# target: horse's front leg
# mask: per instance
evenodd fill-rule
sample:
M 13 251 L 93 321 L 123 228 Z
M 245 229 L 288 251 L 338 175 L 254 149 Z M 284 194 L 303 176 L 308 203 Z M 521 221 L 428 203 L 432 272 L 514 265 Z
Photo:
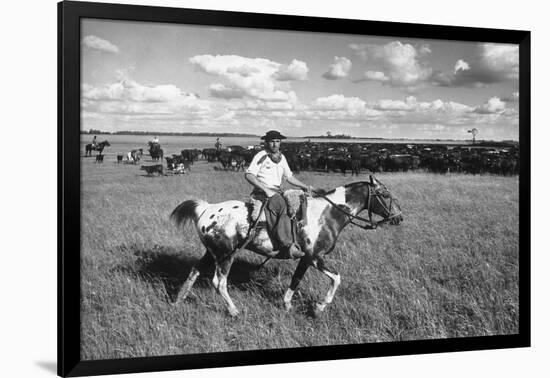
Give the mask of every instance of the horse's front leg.
M 292 305 L 291 301 L 295 291 L 300 282 L 311 263 L 310 257 L 306 255 L 300 259 L 299 263 L 294 273 L 289 287 L 286 292 L 284 296 L 284 300 L 285 308 L 288 312 L 292 309 Z
M 318 270 L 327 276 L 331 279 L 331 285 L 323 301 L 323 302 L 317 304 L 315 314 L 318 315 L 324 310 L 327 305 L 331 303 L 334 297 L 336 291 L 341 282 L 340 275 L 331 267 L 320 257 L 316 257 L 313 264 Z
M 229 295 L 227 289 L 227 278 L 232 264 L 235 256 L 231 256 L 226 259 L 220 262 L 216 261 L 216 269 L 215 274 L 213 279 L 213 283 L 216 288 L 221 295 L 225 302 L 229 313 L 232 316 L 237 316 L 239 312 Z

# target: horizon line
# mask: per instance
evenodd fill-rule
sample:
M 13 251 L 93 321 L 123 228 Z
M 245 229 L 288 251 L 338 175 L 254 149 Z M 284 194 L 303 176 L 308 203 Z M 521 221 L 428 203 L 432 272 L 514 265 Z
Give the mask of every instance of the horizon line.
M 240 136 L 261 138 L 261 135 L 245 133 L 227 133 L 205 132 L 181 132 L 141 131 L 133 130 L 115 131 L 92 130 L 96 132 L 91 133 L 82 129 L 79 134 L 90 135 L 98 134 L 115 135 L 171 135 L 178 134 L 183 135 L 212 136 L 238 137 Z M 287 138 L 306 139 L 312 139 L 316 138 L 323 139 L 340 139 L 344 140 L 355 139 L 369 139 L 392 140 L 408 140 L 459 141 L 467 141 L 472 139 L 470 138 L 459 139 L 455 138 L 437 138 L 415 137 L 377 137 L 373 136 L 369 137 L 363 136 L 355 136 L 340 134 L 336 134 L 331 136 L 322 135 L 312 136 L 287 136 Z M 519 142 L 519 139 L 477 139 L 476 142 L 488 141 L 503 142 L 511 141 L 514 142 Z

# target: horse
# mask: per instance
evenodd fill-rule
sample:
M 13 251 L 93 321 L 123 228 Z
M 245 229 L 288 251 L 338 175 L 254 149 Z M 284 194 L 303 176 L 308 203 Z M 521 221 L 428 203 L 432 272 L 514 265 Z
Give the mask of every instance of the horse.
M 153 161 L 162 161 L 163 157 L 163 151 L 161 147 L 160 148 L 160 144 L 150 141 L 148 142 L 149 148 L 149 153 Z
M 308 268 L 313 266 L 331 279 L 331 286 L 322 302 L 317 304 L 314 314 L 319 316 L 327 305 L 331 303 L 341 280 L 339 273 L 322 258 L 334 249 L 340 232 L 350 223 L 365 229 L 376 229 L 378 225 L 389 223 L 397 226 L 403 219 L 399 203 L 381 182 L 371 175 L 369 181 L 357 182 L 338 187 L 323 194 L 319 193 L 307 199 L 307 224 L 298 230 L 296 240 L 305 255 L 299 261 L 283 300 L 286 310 L 290 311 L 292 307 L 291 301 L 295 291 Z M 227 289 L 227 277 L 236 254 L 244 248 L 269 258 L 277 257 L 278 251 L 274 251 L 270 238 L 265 228 L 256 228 L 262 214 L 254 220 L 251 214 L 253 210 L 245 202 L 233 200 L 214 204 L 210 204 L 203 200 L 188 200 L 183 202 L 174 209 L 170 217 L 178 227 L 193 221 L 206 252 L 200 261 L 192 268 L 175 301 L 176 305 L 188 295 L 201 270 L 214 263 L 215 271 L 212 282 L 222 297 L 231 316 L 236 316 L 239 312 L 229 295 Z M 357 215 L 364 210 L 368 210 L 368 219 Z M 373 213 L 383 219 L 377 222 L 373 218 Z
M 94 150 L 99 152 L 99 154 L 102 154 L 103 149 L 106 147 L 110 146 L 109 142 L 106 140 L 104 141 L 99 143 L 95 146 L 91 146 L 93 145 L 91 143 L 86 145 L 85 148 L 85 156 L 92 156 L 91 152 Z

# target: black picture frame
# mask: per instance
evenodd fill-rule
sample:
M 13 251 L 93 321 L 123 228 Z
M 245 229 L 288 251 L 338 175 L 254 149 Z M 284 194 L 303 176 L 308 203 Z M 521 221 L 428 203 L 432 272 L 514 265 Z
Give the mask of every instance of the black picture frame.
M 58 247 L 58 375 L 63 376 L 75 376 L 143 372 L 310 361 L 491 349 L 526 347 L 530 346 L 530 164 L 530 32 L 524 31 L 338 19 L 159 7 L 62 1 L 58 5 Z M 340 345 L 303 348 L 299 353 L 288 349 L 266 350 L 104 360 L 82 361 L 80 357 L 80 255 L 80 167 L 80 22 L 81 18 L 90 18 L 236 27 L 400 37 L 504 43 L 518 44 L 520 53 L 519 87 L 520 195 L 520 255 L 519 259 L 520 299 L 519 333 L 514 335 L 491 336 L 354 345 Z

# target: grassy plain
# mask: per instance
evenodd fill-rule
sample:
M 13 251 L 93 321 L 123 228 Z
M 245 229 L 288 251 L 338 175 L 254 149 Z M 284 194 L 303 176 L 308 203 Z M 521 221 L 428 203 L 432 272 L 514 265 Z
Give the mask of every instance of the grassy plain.
M 82 159 L 81 302 L 82 359 L 98 359 L 342 344 L 518 333 L 518 177 L 443 175 L 420 173 L 381 174 L 377 176 L 400 201 L 405 218 L 401 226 L 386 226 L 374 231 L 366 231 L 350 226 L 344 230 L 335 249 L 328 259 L 343 277 L 333 302 L 319 319 L 309 316 L 312 303 L 323 298 L 328 286 L 328 279 L 314 269 L 309 270 L 294 297 L 294 310 L 287 314 L 281 300 L 297 263 L 290 261 L 271 261 L 255 272 L 255 267 L 264 260 L 248 251 L 238 256 L 229 277 L 229 293 L 242 313 L 235 320 L 227 315 L 223 301 L 210 283 L 210 277 L 201 276 L 188 299 L 176 306 L 171 302 L 194 263 L 205 253 L 194 229 L 176 230 L 168 215 L 183 200 L 200 197 L 211 203 L 232 199 L 245 199 L 251 189 L 241 173 L 216 171 L 213 164 L 198 161 L 189 175 L 148 177 L 137 166 L 115 163 L 113 156 L 107 155 L 104 164 L 95 164 L 92 158 Z M 303 182 L 328 189 L 351 182 L 368 179 L 366 173 L 358 178 L 333 173 L 305 172 L 298 175 Z

